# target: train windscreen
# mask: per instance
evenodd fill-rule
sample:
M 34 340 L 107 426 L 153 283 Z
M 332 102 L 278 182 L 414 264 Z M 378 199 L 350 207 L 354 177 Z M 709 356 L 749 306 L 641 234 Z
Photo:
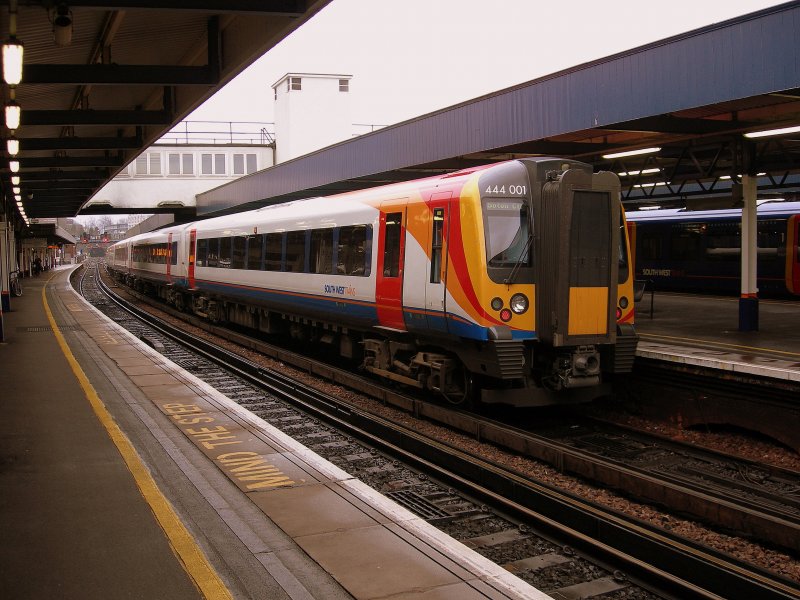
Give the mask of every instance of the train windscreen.
M 530 241 L 530 222 L 528 205 L 523 199 L 515 198 L 493 198 L 484 200 L 485 230 L 487 258 L 487 267 L 492 268 L 512 268 L 519 264 L 524 267 L 530 267 L 532 263 L 532 255 Z

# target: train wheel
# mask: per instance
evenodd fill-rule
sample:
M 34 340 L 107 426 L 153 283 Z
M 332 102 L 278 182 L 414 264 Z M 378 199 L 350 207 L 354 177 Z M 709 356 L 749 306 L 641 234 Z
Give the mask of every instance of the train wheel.
M 449 403 L 467 408 L 473 408 L 476 396 L 476 388 L 473 376 L 462 366 L 451 373 L 445 385 L 440 388 L 440 392 Z

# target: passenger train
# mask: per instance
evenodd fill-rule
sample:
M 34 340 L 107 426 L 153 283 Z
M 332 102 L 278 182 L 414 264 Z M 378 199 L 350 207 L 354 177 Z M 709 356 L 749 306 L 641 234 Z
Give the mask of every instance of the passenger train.
M 590 165 L 570 160 L 540 158 L 515 160 L 419 180 L 326 197 L 305 199 L 171 227 L 127 239 L 109 248 L 106 265 L 119 280 L 211 321 L 232 323 L 268 334 L 284 334 L 307 343 L 328 345 L 340 356 L 355 360 L 366 371 L 412 387 L 434 391 L 454 403 L 476 400 L 525 406 L 584 400 L 599 395 L 604 375 L 631 370 L 637 339 L 633 325 L 633 282 L 626 229 L 619 199 L 619 181 L 615 173 L 593 173 Z
M 627 216 L 632 246 L 635 250 L 635 272 L 637 278 L 653 281 L 654 289 L 738 294 L 741 289 L 741 209 L 705 211 L 663 210 L 629 212 Z M 761 294 L 777 296 L 800 296 L 800 202 L 771 202 L 767 201 L 758 206 L 757 243 L 757 286 Z

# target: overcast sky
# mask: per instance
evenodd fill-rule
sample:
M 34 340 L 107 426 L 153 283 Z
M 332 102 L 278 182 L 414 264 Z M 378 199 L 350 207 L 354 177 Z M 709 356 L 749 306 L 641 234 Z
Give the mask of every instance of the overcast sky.
M 641 0 L 573 0 L 559 4 L 526 0 L 333 0 L 325 9 L 256 62 L 187 118 L 194 120 L 249 121 L 273 122 L 273 96 L 271 86 L 288 72 L 346 74 L 354 76 L 351 82 L 351 113 L 354 123 L 389 125 L 595 59 L 780 3 L 762 0 L 672 0 L 666 3 Z

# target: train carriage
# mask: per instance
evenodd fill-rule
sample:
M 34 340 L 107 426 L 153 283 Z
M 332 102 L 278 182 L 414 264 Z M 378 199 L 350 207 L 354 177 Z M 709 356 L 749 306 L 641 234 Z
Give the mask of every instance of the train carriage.
M 630 371 L 637 339 L 633 327 L 632 284 L 627 237 L 619 202 L 619 181 L 613 173 L 593 174 L 589 164 L 551 158 L 515 160 L 416 181 L 322 198 L 313 198 L 210 219 L 140 236 L 128 242 L 132 259 L 144 256 L 151 262 L 130 260 L 126 276 L 156 288 L 158 296 L 213 321 L 234 323 L 271 334 L 286 334 L 306 342 L 327 344 L 344 357 L 355 359 L 369 372 L 415 387 L 434 390 L 454 402 L 464 401 L 478 387 L 482 401 L 532 405 L 583 399 L 596 393 L 605 373 Z
M 657 289 L 666 290 L 738 294 L 741 289 L 741 209 L 736 209 L 699 211 L 673 210 L 642 211 L 629 213 L 628 219 L 631 224 L 631 237 L 635 242 L 636 277 L 651 280 Z M 800 217 L 800 202 L 763 202 L 757 208 L 757 285 L 760 293 L 778 296 L 800 296 L 800 248 L 798 244 Z

